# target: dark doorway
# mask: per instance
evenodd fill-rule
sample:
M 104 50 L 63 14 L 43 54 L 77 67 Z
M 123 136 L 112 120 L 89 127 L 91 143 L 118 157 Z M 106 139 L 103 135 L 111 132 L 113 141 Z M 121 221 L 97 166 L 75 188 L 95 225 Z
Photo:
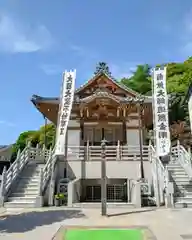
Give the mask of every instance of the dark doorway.
M 127 202 L 127 186 L 123 184 L 109 184 L 111 185 L 107 185 L 107 201 L 110 202 Z M 85 191 L 85 201 L 88 202 L 101 202 L 101 185 L 95 185 L 93 186 L 86 186 Z
M 100 202 L 101 200 L 101 187 L 100 185 L 96 185 L 94 186 L 86 186 L 86 196 L 85 201 L 92 202 Z

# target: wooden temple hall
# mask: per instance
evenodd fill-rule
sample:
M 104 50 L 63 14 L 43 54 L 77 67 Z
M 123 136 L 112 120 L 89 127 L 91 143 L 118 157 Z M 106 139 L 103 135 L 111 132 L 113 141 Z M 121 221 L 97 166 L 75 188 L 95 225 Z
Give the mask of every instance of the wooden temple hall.
M 100 201 L 101 197 L 101 169 L 100 165 L 101 157 L 101 140 L 106 139 L 106 145 L 107 175 L 108 180 L 107 195 L 107 201 L 126 201 L 130 197 L 126 186 L 131 179 L 139 179 L 142 166 L 144 178 L 151 182 L 152 176 L 148 158 L 147 127 L 151 126 L 153 118 L 152 113 L 152 96 L 142 96 L 138 93 L 126 87 L 112 77 L 110 73 L 104 68 L 99 71 L 83 85 L 75 90 L 73 105 L 66 138 L 66 153 L 64 157 L 67 161 L 67 178 L 75 184 L 76 188 L 74 187 L 76 194 L 68 192 L 68 198 L 71 198 L 71 202 L 86 201 Z M 45 118 L 57 125 L 59 102 L 59 97 L 41 97 L 33 94 L 32 102 Z M 58 179 L 66 178 L 66 165 L 62 159 L 59 163 Z
M 121 145 L 135 145 L 139 144 L 139 124 L 142 129 L 142 142 L 145 142 L 145 131 L 146 127 L 152 125 L 152 98 L 143 96 L 128 88 L 111 78 L 105 73 L 101 72 L 88 81 L 82 86 L 80 88 L 76 89 L 71 116 L 68 128 L 68 139 L 70 139 L 69 134 L 77 130 L 81 133 L 79 137 L 75 142 L 76 146 L 85 146 L 89 140 L 89 145 L 96 146 L 101 145 L 101 140 L 103 139 L 107 140 L 107 145 L 117 145 L 118 141 L 119 141 Z M 59 104 L 59 98 L 41 97 L 33 94 L 32 101 L 36 107 L 43 115 L 45 117 L 56 125 L 57 123 Z M 74 142 L 69 142 L 68 145 L 74 145 Z

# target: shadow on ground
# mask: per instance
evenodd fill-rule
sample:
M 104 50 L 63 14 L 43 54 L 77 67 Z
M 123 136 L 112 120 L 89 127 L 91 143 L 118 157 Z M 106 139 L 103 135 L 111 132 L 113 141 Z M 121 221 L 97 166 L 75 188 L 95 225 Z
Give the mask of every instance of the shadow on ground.
M 147 212 L 156 211 L 157 208 L 154 208 L 150 209 L 136 210 L 135 211 L 133 210 L 134 211 L 124 212 L 117 213 L 111 214 L 106 215 L 109 217 L 111 217 L 120 216 L 134 214 L 139 213 L 143 213 Z
M 81 218 L 86 216 L 79 210 L 55 210 L 53 211 L 49 210 L 51 211 L 38 212 L 36 211 L 23 213 L 16 215 L 10 215 L 4 218 L 5 219 L 0 219 L 0 234 L 5 233 L 22 233 L 30 231 L 37 227 L 48 225 L 50 225 L 54 223 L 61 222 L 67 219 L 77 218 Z

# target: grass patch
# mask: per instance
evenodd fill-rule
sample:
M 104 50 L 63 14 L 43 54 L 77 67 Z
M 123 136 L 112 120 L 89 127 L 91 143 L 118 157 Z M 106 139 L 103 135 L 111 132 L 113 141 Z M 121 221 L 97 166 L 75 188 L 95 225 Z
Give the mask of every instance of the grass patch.
M 142 229 L 67 229 L 67 230 L 63 235 L 63 240 L 142 240 L 143 238 Z

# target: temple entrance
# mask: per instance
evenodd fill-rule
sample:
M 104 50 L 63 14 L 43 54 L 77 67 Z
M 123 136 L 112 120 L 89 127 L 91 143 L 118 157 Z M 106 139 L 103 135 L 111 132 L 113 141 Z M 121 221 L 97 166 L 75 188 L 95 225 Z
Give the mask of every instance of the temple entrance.
M 110 179 L 109 182 L 111 183 L 107 184 L 107 202 L 127 202 L 127 189 L 126 180 L 120 179 Z M 81 201 L 84 202 L 101 202 L 101 186 L 100 181 L 98 178 L 97 180 L 93 180 L 85 181 L 87 180 L 82 180 L 82 192 Z
M 123 132 L 122 126 L 120 124 L 119 126 L 115 126 L 99 127 L 85 127 L 84 130 L 84 141 L 85 145 L 89 140 L 89 144 L 93 146 L 100 146 L 103 139 L 104 139 L 108 142 L 106 144 L 110 146 L 111 145 L 117 145 L 118 139 L 121 143 L 122 140 Z

